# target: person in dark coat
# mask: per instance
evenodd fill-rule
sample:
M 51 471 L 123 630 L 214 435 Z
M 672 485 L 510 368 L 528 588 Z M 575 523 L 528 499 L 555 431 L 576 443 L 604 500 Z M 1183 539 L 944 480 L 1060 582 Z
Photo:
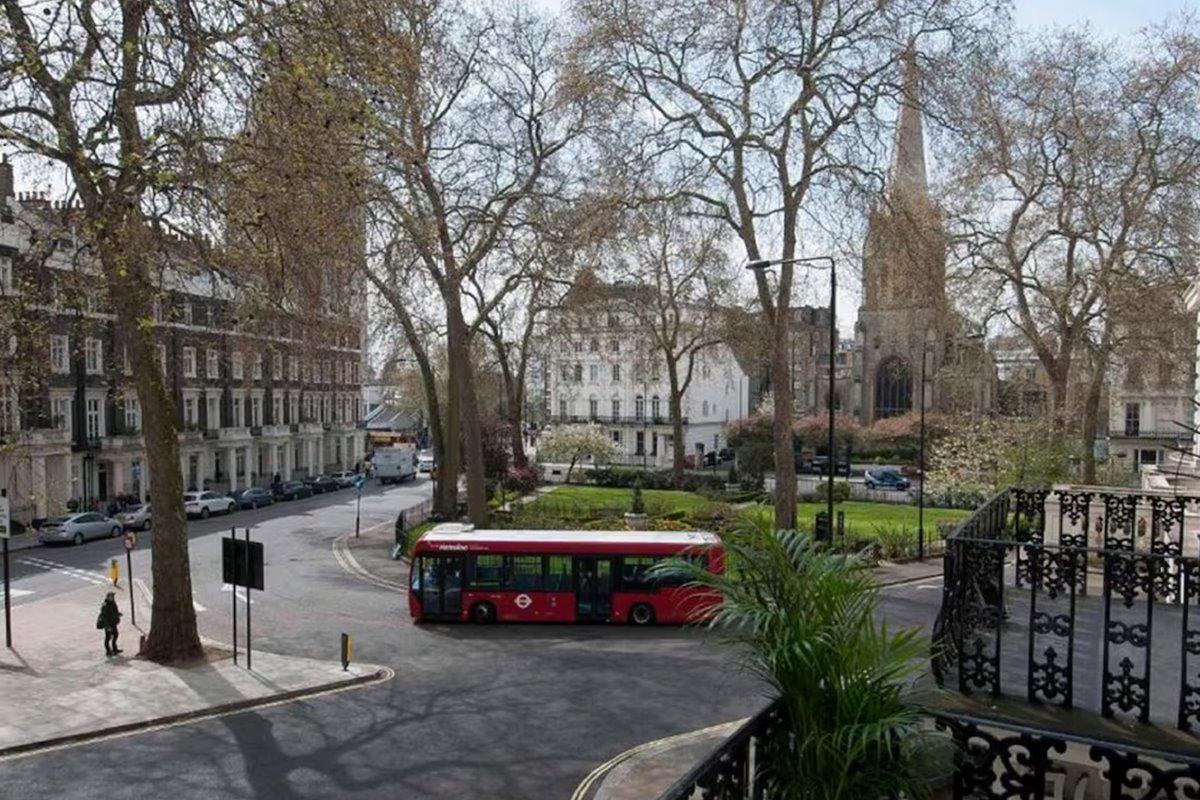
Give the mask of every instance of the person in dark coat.
M 122 615 L 115 600 L 114 592 L 108 592 L 102 604 L 97 625 L 105 631 L 105 647 L 106 655 L 111 657 L 123 652 L 117 645 L 119 631 L 118 626 Z

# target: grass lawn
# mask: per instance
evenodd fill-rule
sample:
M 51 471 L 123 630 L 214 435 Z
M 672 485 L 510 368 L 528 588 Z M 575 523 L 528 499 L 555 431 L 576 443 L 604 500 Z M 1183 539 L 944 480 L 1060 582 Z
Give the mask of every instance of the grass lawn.
M 914 505 L 905 505 L 860 501 L 845 501 L 835 504 L 835 516 L 839 510 L 844 512 L 847 529 L 858 535 L 869 535 L 874 532 L 875 526 L 894 528 L 904 527 L 916 531 L 918 524 L 918 508 Z M 925 523 L 927 531 L 933 529 L 938 522 L 960 520 L 972 513 L 968 510 L 925 507 Z M 825 503 L 798 503 L 797 510 L 798 520 L 810 527 L 817 512 L 826 510 Z
M 632 500 L 632 489 L 573 485 L 564 485 L 528 504 L 529 510 L 548 513 L 560 511 L 569 512 L 571 517 L 586 517 L 593 513 L 628 511 Z M 655 515 L 678 511 L 691 512 L 707 508 L 712 502 L 697 494 L 683 491 L 646 489 L 642 492 L 647 514 Z

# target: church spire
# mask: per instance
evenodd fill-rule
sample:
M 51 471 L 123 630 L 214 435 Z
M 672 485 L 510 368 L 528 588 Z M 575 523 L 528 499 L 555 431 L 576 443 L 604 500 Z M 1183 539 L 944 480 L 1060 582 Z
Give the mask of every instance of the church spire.
M 907 198 L 912 199 L 927 197 L 928 191 L 920 92 L 920 71 L 917 60 L 914 40 L 910 40 L 902 59 L 904 69 L 901 100 L 889 181 L 891 196 L 895 199 Z

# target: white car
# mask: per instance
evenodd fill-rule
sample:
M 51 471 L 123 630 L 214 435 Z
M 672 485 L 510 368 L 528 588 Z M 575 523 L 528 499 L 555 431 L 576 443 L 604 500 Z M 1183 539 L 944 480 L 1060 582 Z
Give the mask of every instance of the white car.
M 152 524 L 150 503 L 145 503 L 134 507 L 130 507 L 114 516 L 125 529 L 142 530 L 149 530 Z
M 417 473 L 430 473 L 435 465 L 435 458 L 432 450 L 423 450 L 419 452 L 417 460 Z
M 183 495 L 185 511 L 188 517 L 198 516 L 205 519 L 214 513 L 233 513 L 237 507 L 237 503 L 233 498 L 210 491 L 202 492 L 188 492 Z
M 331 473 L 330 477 L 337 483 L 339 487 L 346 488 L 353 487 L 356 481 L 359 477 L 359 474 L 353 471 L 343 471 Z

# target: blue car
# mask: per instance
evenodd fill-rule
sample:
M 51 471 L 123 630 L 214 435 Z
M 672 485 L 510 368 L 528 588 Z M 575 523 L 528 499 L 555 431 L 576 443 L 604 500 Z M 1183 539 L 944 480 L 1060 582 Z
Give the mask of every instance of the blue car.
M 878 489 L 898 491 L 903 491 L 909 489 L 910 481 L 900 473 L 896 468 L 887 468 L 870 469 L 865 472 L 865 484 L 868 489 Z

